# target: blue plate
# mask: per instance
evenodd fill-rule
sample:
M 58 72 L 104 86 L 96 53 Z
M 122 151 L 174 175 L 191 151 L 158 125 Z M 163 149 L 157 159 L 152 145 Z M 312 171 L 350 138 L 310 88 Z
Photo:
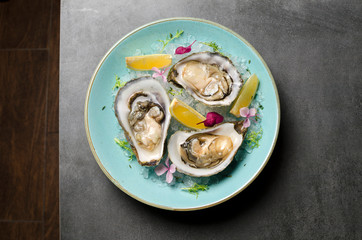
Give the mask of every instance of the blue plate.
M 85 127 L 90 147 L 97 162 L 104 173 L 117 187 L 130 196 L 146 204 L 163 209 L 184 211 L 201 209 L 213 206 L 228 200 L 246 188 L 260 173 L 270 158 L 276 142 L 280 123 L 280 105 L 276 86 L 271 73 L 265 62 L 256 50 L 244 39 L 239 35 L 223 26 L 206 20 L 190 18 L 165 19 L 150 23 L 135 30 L 124 37 L 115 44 L 101 60 L 91 80 L 85 101 Z M 256 73 L 260 81 L 259 91 L 263 92 L 263 119 L 262 123 L 263 135 L 259 147 L 254 149 L 251 154 L 246 154 L 241 164 L 236 164 L 231 177 L 226 177 L 217 183 L 212 185 L 208 191 L 201 192 L 197 198 L 193 195 L 179 188 L 163 186 L 143 177 L 140 173 L 142 167 L 135 161 L 129 162 L 127 157 L 115 143 L 114 139 L 120 131 L 120 127 L 114 114 L 112 88 L 115 82 L 115 74 L 121 75 L 127 73 L 125 66 L 125 57 L 134 54 L 135 49 L 146 50 L 159 39 L 164 39 L 168 33 L 173 33 L 180 28 L 200 41 L 214 41 L 223 47 L 223 50 L 233 56 L 240 56 L 251 61 L 249 68 L 252 73 Z

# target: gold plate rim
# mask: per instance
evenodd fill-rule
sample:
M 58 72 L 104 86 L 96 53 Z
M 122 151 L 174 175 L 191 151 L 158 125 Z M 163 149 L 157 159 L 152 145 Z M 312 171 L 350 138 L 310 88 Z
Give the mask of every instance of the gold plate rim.
M 219 24 L 208 20 L 196 18 L 186 17 L 175 17 L 173 18 L 169 18 L 157 20 L 144 25 L 134 30 L 127 34 L 111 47 L 101 60 L 93 74 L 87 91 L 84 110 L 84 121 L 87 138 L 93 155 L 96 161 L 103 172 L 111 182 L 117 186 L 118 188 L 131 197 L 147 205 L 158 208 L 167 210 L 176 211 L 192 211 L 204 209 L 212 207 L 222 203 L 232 198 L 241 192 L 249 186 L 259 175 L 265 167 L 269 160 L 274 150 L 278 137 L 280 125 L 280 104 L 278 92 L 274 79 L 269 68 L 264 60 L 255 48 L 246 40 L 241 36 L 235 32 L 228 28 Z M 233 193 L 224 198 L 212 203 L 207 204 L 202 206 L 189 208 L 174 208 L 153 203 L 147 201 L 129 192 L 117 181 L 110 175 L 101 162 L 97 154 L 90 136 L 88 120 L 88 106 L 90 93 L 96 76 L 100 68 L 105 60 L 112 51 L 123 41 L 130 36 L 139 31 L 145 28 L 159 23 L 171 21 L 175 21 L 176 20 L 185 20 L 201 22 L 216 26 L 232 34 L 238 38 L 246 44 L 259 58 L 262 62 L 268 73 L 272 81 L 273 86 L 276 96 L 277 103 L 278 109 L 278 114 L 276 134 L 271 148 L 270 149 L 267 157 L 263 164 L 249 181 L 243 186 Z

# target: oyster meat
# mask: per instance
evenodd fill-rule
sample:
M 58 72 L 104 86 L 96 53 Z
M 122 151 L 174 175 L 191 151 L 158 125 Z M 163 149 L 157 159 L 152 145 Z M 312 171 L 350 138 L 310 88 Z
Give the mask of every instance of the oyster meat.
M 206 52 L 201 52 L 192 54 L 181 60 L 172 67 L 168 75 L 168 81 L 172 82 L 176 85 L 185 89 L 197 100 L 212 106 L 227 106 L 231 104 L 237 96 L 243 83 L 241 76 L 236 68 L 233 64 L 230 59 L 218 53 Z
M 159 82 L 151 77 L 142 77 L 130 81 L 118 91 L 114 105 L 117 118 L 124 131 L 128 141 L 130 144 L 136 156 L 139 163 L 144 166 L 153 166 L 158 164 L 162 157 L 164 152 L 164 143 L 166 138 L 171 116 L 170 117 L 169 109 L 170 101 L 165 90 Z
M 243 127 L 243 121 L 231 122 L 222 123 L 211 128 L 205 129 L 198 131 L 178 131 L 170 137 L 168 144 L 169 159 L 175 164 L 178 171 L 191 176 L 200 177 L 210 176 L 218 173 L 226 168 L 230 164 L 243 141 L 247 129 Z
M 195 134 L 186 139 L 185 142 L 180 145 L 180 151 L 181 157 L 185 163 L 186 163 L 190 166 L 197 168 L 208 168 L 216 166 L 228 156 L 232 149 L 233 143 L 230 137 L 221 135 L 216 135 L 208 133 L 202 133 L 198 134 Z

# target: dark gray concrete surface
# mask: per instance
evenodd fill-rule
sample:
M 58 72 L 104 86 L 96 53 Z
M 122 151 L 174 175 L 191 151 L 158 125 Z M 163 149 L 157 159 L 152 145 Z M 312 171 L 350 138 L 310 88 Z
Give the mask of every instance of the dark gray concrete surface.
M 61 6 L 60 99 L 60 193 L 61 239 L 231 239 L 362 239 L 362 153 L 362 116 L 361 112 L 362 76 L 362 1 L 327 1 L 257 1 L 163 0 L 159 1 L 143 0 L 126 1 L 122 0 L 93 1 L 85 0 L 63 0 Z M 129 197 L 112 184 L 102 172 L 93 157 L 87 142 L 83 121 L 84 101 L 91 76 L 98 63 L 109 48 L 124 35 L 139 26 L 158 19 L 178 16 L 203 18 L 222 24 L 243 36 L 260 52 L 270 68 L 275 79 L 279 92 L 281 107 L 281 124 L 278 142 L 269 163 L 259 177 L 247 189 L 231 200 L 212 208 L 194 212 L 171 212 L 147 206 Z

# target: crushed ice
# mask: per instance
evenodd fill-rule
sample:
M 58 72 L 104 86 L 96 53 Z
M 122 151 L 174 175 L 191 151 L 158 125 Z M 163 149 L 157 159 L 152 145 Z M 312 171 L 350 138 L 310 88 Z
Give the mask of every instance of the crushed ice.
M 139 174 L 144 178 L 156 183 L 160 187 L 172 186 L 173 187 L 182 188 L 193 187 L 195 183 L 205 185 L 211 185 L 216 184 L 224 178 L 232 176 L 232 169 L 229 167 L 219 174 L 209 177 L 191 177 L 175 171 L 173 180 L 169 185 L 165 181 L 165 175 L 157 176 L 154 171 L 154 167 L 140 167 L 140 171 Z M 184 33 L 182 37 L 176 39 L 167 45 L 162 53 L 173 55 L 173 64 L 193 53 L 205 51 L 212 51 L 211 48 L 197 41 L 194 44 L 191 52 L 185 54 L 179 55 L 174 54 L 177 47 L 182 46 L 187 46 L 196 40 L 194 36 Z M 169 93 L 170 100 L 176 97 L 198 111 L 205 116 L 209 112 L 214 111 L 224 116 L 224 121 L 234 121 L 239 119 L 229 113 L 230 107 L 210 107 L 196 101 L 184 90 L 181 95 L 174 96 Z M 234 64 L 240 73 L 245 82 L 251 75 L 248 65 L 247 60 L 239 56 L 229 56 L 230 59 Z M 257 122 L 252 124 L 248 130 L 251 131 L 259 131 L 261 127 L 260 123 L 262 119 L 262 110 L 260 107 L 263 98 L 262 94 L 259 89 L 250 106 L 258 109 L 259 118 Z M 235 156 L 235 160 L 229 165 L 241 164 L 246 154 L 250 154 L 253 150 L 244 142 Z M 128 81 L 131 79 L 138 78 L 146 75 L 151 76 L 153 71 L 133 71 L 127 68 L 127 73 L 119 77 L 124 81 Z M 153 42 L 149 51 L 143 51 L 140 49 L 135 49 L 133 56 L 152 54 L 159 53 L 163 43 L 157 42 Z M 187 128 L 172 118 L 171 121 L 168 134 L 167 139 L 175 132 L 179 130 L 186 130 Z M 167 92 L 171 88 L 177 91 L 181 90 L 172 84 L 159 80 Z M 120 127 L 120 130 L 117 137 L 122 140 L 126 140 L 123 131 Z M 116 90 L 111 94 L 114 98 L 117 92 L 117 91 Z M 161 162 L 165 162 L 165 156 Z M 124 152 L 127 156 L 128 152 L 124 151 Z

